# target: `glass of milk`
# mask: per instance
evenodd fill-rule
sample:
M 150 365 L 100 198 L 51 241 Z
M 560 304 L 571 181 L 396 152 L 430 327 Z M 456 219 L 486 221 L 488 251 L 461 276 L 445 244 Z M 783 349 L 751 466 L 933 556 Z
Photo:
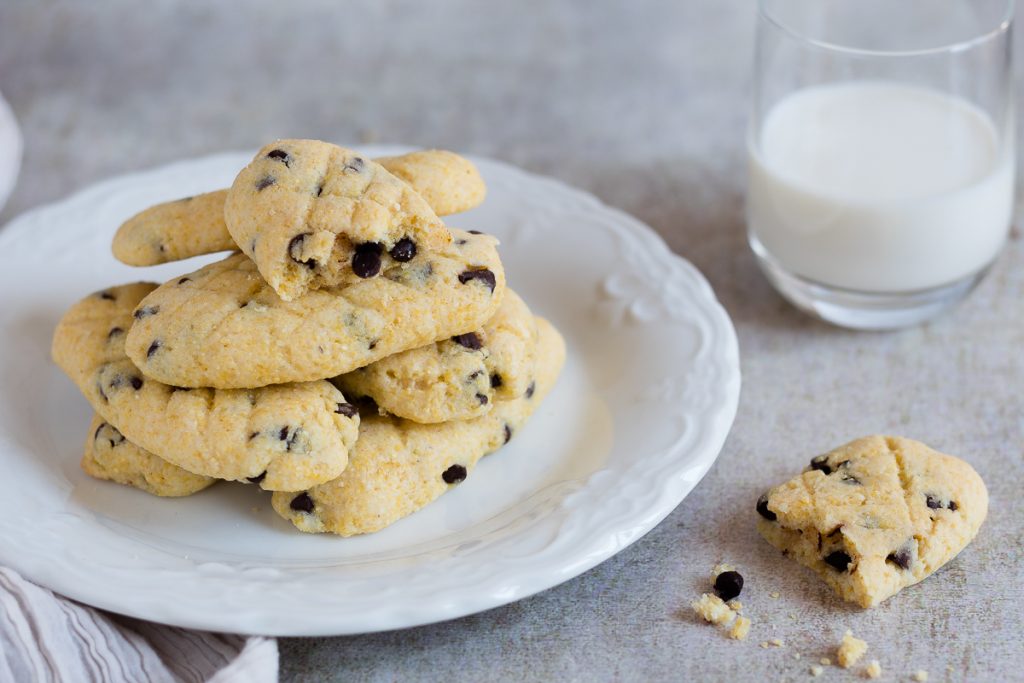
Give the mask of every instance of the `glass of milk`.
M 1013 217 L 1015 160 L 1011 48 L 1013 0 L 760 0 L 752 119 L 748 139 L 749 179 L 747 214 L 749 243 L 773 287 L 798 307 L 829 322 L 852 328 L 889 329 L 920 323 L 956 303 L 980 281 L 1001 251 Z

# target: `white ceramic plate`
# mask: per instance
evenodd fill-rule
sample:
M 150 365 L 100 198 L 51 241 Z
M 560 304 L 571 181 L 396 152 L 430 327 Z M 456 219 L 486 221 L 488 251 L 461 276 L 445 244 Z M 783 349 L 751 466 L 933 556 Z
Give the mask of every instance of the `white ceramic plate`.
M 267 495 L 251 486 L 222 483 L 190 498 L 165 500 L 83 475 L 77 467 L 91 411 L 74 386 L 49 361 L 50 336 L 63 311 L 82 296 L 112 284 L 144 279 L 161 281 L 193 269 L 211 258 L 138 270 L 115 262 L 109 244 L 118 223 L 152 203 L 227 186 L 251 155 L 234 153 L 187 161 L 101 183 L 66 200 L 22 215 L 0 232 L 0 554 L 0 561 L 39 583 L 85 603 L 145 619 L 210 630 L 285 635 L 347 634 L 399 628 L 453 618 L 511 602 L 573 578 L 631 544 L 668 515 L 705 474 L 718 454 L 734 418 L 740 385 L 736 336 L 728 318 L 698 270 L 671 253 L 649 228 L 580 191 L 493 161 L 477 159 L 490 191 L 484 206 L 449 220 L 454 225 L 499 235 L 509 281 L 537 313 L 549 317 L 566 336 L 570 358 L 555 390 L 509 446 L 484 460 L 468 480 L 425 509 L 377 534 L 350 539 L 302 534 L 272 512 Z M 396 153 L 396 148 L 373 148 L 367 154 Z

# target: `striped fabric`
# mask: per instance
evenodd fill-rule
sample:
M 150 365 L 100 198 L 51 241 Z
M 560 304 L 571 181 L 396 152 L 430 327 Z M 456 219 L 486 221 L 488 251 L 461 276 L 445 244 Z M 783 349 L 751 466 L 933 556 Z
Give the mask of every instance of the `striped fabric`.
M 0 682 L 59 682 L 72 681 L 114 683 L 166 682 L 273 683 L 278 679 L 278 651 L 275 639 L 198 632 L 150 623 L 106 613 L 78 604 L 24 580 L 13 570 L 0 567 Z

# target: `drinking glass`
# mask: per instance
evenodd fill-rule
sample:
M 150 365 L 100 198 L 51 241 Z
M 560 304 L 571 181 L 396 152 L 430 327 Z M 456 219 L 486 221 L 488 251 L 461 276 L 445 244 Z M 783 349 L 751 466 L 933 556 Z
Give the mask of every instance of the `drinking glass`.
M 1013 215 L 1015 162 L 1011 44 L 1013 0 L 760 0 L 751 122 L 748 137 L 749 184 L 747 200 L 748 240 L 759 264 L 774 287 L 797 307 L 832 323 L 852 328 L 886 329 L 918 324 L 958 302 L 982 279 L 1006 241 Z

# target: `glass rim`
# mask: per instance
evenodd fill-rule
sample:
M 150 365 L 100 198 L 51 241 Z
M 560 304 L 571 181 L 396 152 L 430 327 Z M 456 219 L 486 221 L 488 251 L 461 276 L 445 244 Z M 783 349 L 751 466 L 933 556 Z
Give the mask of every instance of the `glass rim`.
M 814 38 L 794 28 L 770 13 L 767 8 L 768 0 L 758 0 L 758 17 L 796 41 L 821 49 L 849 55 L 869 57 L 885 57 L 889 58 L 926 56 L 947 53 L 960 53 L 989 42 L 1009 32 L 1014 22 L 1016 0 L 1005 0 L 1003 13 L 994 27 L 970 38 L 932 47 L 907 50 L 885 50 L 861 48 Z

